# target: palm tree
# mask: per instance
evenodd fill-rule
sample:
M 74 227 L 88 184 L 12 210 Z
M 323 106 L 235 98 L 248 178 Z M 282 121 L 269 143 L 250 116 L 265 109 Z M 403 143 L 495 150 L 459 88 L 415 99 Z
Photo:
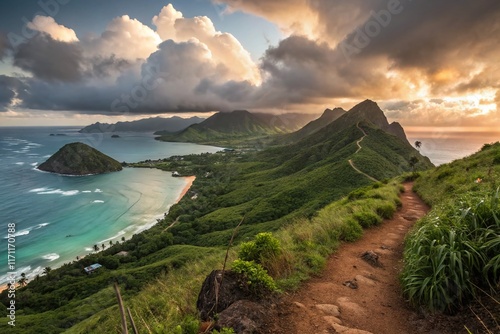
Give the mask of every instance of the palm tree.
M 105 248 L 106 247 L 104 243 L 101 245 L 102 249 L 103 251 Z
M 111 239 L 109 242 L 110 247 L 111 246 L 113 245 L 113 241 Z
M 421 148 L 422 142 L 417 140 L 416 142 L 415 140 L 415 147 L 419 150 Z
M 77 262 L 80 258 L 79 256 L 76 256 L 76 257 Z
M 94 250 L 94 251 L 98 252 L 99 250 L 99 248 L 97 244 L 96 244 L 93 246 Z
M 48 266 L 49 267 L 45 267 L 43 271 L 44 276 L 45 275 L 48 275 L 52 270 L 52 268 Z
M 122 241 L 123 243 L 125 241 L 125 237 L 123 235 L 121 239 Z
M 21 273 L 21 277 L 18 282 L 20 286 L 24 286 L 27 285 L 28 279 L 27 280 L 26 275 L 25 273 Z

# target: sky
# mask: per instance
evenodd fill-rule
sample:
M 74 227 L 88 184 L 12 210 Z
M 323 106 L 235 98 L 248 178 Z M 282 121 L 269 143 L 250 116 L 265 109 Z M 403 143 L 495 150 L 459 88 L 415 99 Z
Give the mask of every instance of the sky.
M 240 109 L 273 113 L 302 112 L 318 114 L 327 108 L 340 107 L 347 109 L 366 99 L 374 100 L 382 107 L 389 119 L 414 128 L 430 127 L 498 130 L 500 122 L 500 2 L 496 0 L 349 0 L 177 0 L 173 1 L 147 0 L 39 0 L 2 0 L 0 4 L 0 126 L 21 125 L 83 125 L 98 121 L 122 121 L 158 115 L 209 115 L 214 112 Z

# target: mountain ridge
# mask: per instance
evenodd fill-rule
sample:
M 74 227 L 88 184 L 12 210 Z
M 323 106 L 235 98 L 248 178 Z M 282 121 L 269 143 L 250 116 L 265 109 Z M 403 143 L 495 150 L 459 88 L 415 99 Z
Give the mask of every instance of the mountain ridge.
M 195 116 L 190 118 L 183 118 L 176 116 L 168 118 L 158 117 L 154 117 L 131 121 L 119 122 L 110 124 L 97 122 L 87 126 L 78 131 L 81 133 L 95 133 L 118 132 L 154 132 L 158 131 L 175 132 L 182 130 L 193 124 L 200 123 L 206 119 Z

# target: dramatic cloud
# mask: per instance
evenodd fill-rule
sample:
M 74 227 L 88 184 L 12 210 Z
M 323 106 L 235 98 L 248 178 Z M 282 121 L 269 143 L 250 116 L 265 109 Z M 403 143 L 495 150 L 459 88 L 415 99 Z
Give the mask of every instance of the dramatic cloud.
M 55 40 L 65 42 L 73 42 L 78 41 L 76 34 L 73 30 L 66 27 L 55 22 L 54 18 L 51 17 L 36 15 L 32 21 L 27 24 L 27 27 L 31 29 L 36 31 L 43 32 L 49 35 Z
M 1 32 L 0 33 L 0 61 L 2 61 L 6 54 L 9 47 L 7 36 Z
M 105 57 L 109 57 L 113 55 L 119 58 L 131 60 L 141 59 L 145 59 L 157 49 L 157 45 L 161 43 L 161 39 L 156 32 L 136 19 L 131 19 L 129 16 L 125 15 L 114 19 L 109 25 L 104 32 L 98 37 L 87 37 L 82 40 L 82 46 L 86 51 L 90 55 Z
M 68 43 L 55 40 L 50 36 L 44 33 L 41 33 L 19 46 L 14 54 L 14 65 L 26 71 L 31 73 L 37 78 L 49 81 L 76 81 L 80 79 L 81 75 L 81 64 L 83 60 L 82 51 L 78 44 L 72 43 Z
M 22 92 L 26 87 L 19 79 L 9 77 L 4 75 L 0 75 L 0 112 L 7 111 L 9 107 L 16 103 L 15 99 L 18 95 L 18 92 Z
M 13 86 L 13 81 L 0 80 L 0 108 L 15 106 L 36 109 L 72 110 L 88 113 L 109 113 L 113 114 L 179 111 L 207 111 L 236 109 L 306 111 L 317 112 L 325 107 L 351 107 L 354 103 L 367 98 L 379 101 L 388 111 L 390 117 L 405 124 L 480 125 L 500 121 L 500 47 L 498 41 L 500 34 L 500 2 L 494 0 L 458 1 L 452 0 L 431 1 L 365 0 L 214 0 L 227 6 L 227 13 L 240 11 L 260 16 L 278 25 L 287 37 L 266 51 L 258 62 L 253 61 L 250 55 L 233 35 L 217 30 L 210 18 L 203 16 L 187 18 L 170 4 L 151 20 L 156 30 L 126 15 L 113 19 L 101 35 L 78 38 L 73 30 L 60 25 L 51 18 L 38 16 L 30 23 L 30 27 L 42 33 L 12 49 L 13 64 L 33 76 L 16 79 L 25 86 L 22 90 Z M 0 33 L 0 60 L 7 50 L 5 39 Z
M 157 27 L 157 32 L 163 40 L 172 40 L 176 42 L 186 42 L 195 39 L 204 44 L 210 52 L 212 60 L 220 67 L 225 67 L 226 77 L 228 76 L 235 80 L 247 80 L 252 83 L 259 84 L 261 80 L 259 70 L 250 55 L 233 35 L 216 31 L 212 21 L 207 16 L 202 16 L 191 18 L 184 18 L 182 13 L 178 11 L 170 4 L 163 8 L 159 15 L 153 18 L 153 22 Z

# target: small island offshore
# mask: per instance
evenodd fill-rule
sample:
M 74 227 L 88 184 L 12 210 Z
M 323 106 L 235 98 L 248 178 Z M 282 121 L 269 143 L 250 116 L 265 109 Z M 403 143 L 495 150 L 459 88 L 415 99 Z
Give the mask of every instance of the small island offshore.
M 66 175 L 75 175 L 77 176 L 95 174 L 99 174 L 123 170 L 120 163 L 114 159 L 91 147 L 81 142 L 76 142 L 74 143 L 67 144 L 38 167 L 39 170 Z

